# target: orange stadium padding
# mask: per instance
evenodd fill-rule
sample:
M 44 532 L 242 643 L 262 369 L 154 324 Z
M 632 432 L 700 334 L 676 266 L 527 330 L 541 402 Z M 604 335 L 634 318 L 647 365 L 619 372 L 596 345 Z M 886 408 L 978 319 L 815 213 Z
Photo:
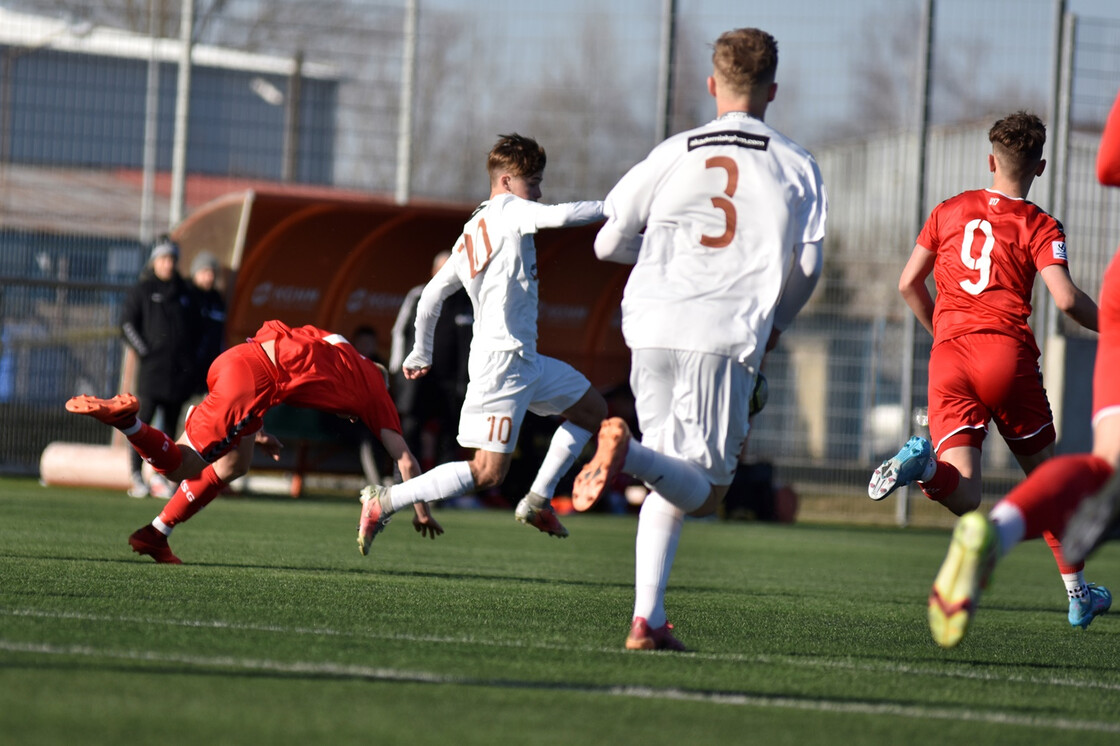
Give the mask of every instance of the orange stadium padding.
M 253 334 L 265 320 L 277 318 L 291 325 L 313 324 L 347 336 L 364 324 L 377 330 L 382 356 L 388 359 L 392 325 L 408 290 L 428 280 L 434 254 L 453 247 L 474 205 L 420 204 L 400 205 L 370 196 L 279 187 L 241 191 L 223 195 L 198 208 L 170 234 L 182 247 L 181 267 L 188 267 L 194 256 L 205 250 L 216 256 L 222 266 L 220 283 L 227 292 L 227 344 L 237 344 Z M 593 242 L 598 225 L 541 232 L 537 237 L 540 302 L 538 350 L 571 363 L 603 391 L 628 381 L 629 354 L 621 336 L 619 305 L 629 267 L 601 262 L 594 257 Z M 71 460 L 44 452 L 40 477 L 47 484 L 75 484 L 90 467 L 85 451 L 74 452 Z M 103 460 L 109 473 L 100 477 L 100 486 L 128 485 L 128 459 L 114 457 Z M 110 449 L 115 454 L 128 448 L 119 439 Z

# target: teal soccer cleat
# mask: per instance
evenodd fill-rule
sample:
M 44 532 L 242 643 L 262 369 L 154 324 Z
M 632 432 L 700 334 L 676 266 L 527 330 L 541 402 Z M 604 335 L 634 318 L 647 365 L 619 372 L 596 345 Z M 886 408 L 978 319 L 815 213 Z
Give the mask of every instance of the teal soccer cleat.
M 1095 617 L 1106 612 L 1110 609 L 1112 598 L 1110 591 L 1105 587 L 1094 584 L 1087 584 L 1087 594 L 1080 598 L 1070 598 L 1068 617 L 1071 627 L 1079 627 L 1086 630 Z
M 906 485 L 920 478 L 933 457 L 932 447 L 929 441 L 917 436 L 912 436 L 895 456 L 883 462 L 874 472 L 868 487 L 868 496 L 875 501 L 882 500 L 898 488 Z

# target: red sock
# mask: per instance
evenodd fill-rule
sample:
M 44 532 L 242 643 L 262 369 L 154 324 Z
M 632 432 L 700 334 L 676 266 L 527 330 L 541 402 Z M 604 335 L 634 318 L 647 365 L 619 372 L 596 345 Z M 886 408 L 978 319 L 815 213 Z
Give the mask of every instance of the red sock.
M 1112 470 L 1106 461 L 1090 454 L 1054 456 L 1039 466 L 1006 496 L 1005 500 L 1018 507 L 1025 520 L 1025 539 L 1037 538 L 1047 532 L 1061 536 L 1069 519 L 1081 501 L 1096 492 L 1111 476 Z M 1054 553 L 1060 568 L 1073 566 L 1065 565 L 1059 549 Z
M 215 471 L 213 465 L 208 465 L 198 476 L 181 482 L 176 491 L 159 515 L 159 519 L 169 526 L 184 522 L 197 513 L 217 496 L 224 484 Z
M 1066 562 L 1062 550 L 1062 545 L 1060 539 L 1050 531 L 1048 530 L 1043 532 L 1043 536 L 1046 542 L 1049 546 L 1056 562 L 1060 573 L 1065 574 L 1072 574 L 1083 571 L 1086 565 L 1083 561 L 1075 565 Z
M 131 435 L 127 436 L 130 443 L 136 451 L 158 471 L 162 473 L 172 472 L 182 464 L 182 455 L 178 447 L 171 438 L 161 431 L 151 427 L 147 424 L 139 421 L 140 429 Z
M 958 469 L 949 463 L 938 460 L 935 474 L 930 480 L 918 483 L 922 490 L 929 499 L 937 501 L 955 491 L 960 481 L 960 474 Z

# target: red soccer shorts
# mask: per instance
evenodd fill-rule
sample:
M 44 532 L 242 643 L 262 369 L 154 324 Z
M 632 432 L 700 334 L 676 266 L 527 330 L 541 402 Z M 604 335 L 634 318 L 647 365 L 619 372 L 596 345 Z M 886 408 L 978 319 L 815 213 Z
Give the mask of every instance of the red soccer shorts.
M 277 370 L 257 343 L 249 342 L 231 348 L 220 355 L 209 368 L 207 379 L 209 392 L 200 404 L 190 410 L 185 423 L 185 434 L 190 444 L 206 461 L 211 463 L 237 446 L 243 436 L 255 433 L 262 428 L 264 414 L 273 405 L 277 387 Z
M 1051 411 L 1034 351 L 1016 339 L 1002 334 L 975 333 L 937 343 L 931 352 L 928 389 L 929 427 L 934 448 L 939 453 L 948 448 L 960 446 L 981 447 L 989 422 L 993 420 L 1012 453 L 1032 456 L 1056 440 Z
M 1099 333 L 1093 383 L 1093 420 L 1094 424 L 1103 416 L 1120 413 L 1120 250 L 1113 257 L 1105 273 L 1101 290 L 1099 312 Z

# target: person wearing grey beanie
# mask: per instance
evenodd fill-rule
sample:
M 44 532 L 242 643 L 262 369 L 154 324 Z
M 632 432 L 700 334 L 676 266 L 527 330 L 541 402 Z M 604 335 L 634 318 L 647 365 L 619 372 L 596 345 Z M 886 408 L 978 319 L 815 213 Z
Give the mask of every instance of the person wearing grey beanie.
M 120 323 L 123 337 L 139 358 L 136 386 L 144 404 L 137 416 L 150 423 L 158 411 L 162 416 L 165 428 L 175 430 L 185 404 L 191 393 L 194 362 L 201 325 L 199 313 L 191 287 L 178 272 L 179 246 L 167 236 L 161 236 L 151 249 L 148 261 L 138 282 L 125 297 Z M 129 496 L 145 497 L 149 494 L 170 498 L 169 486 L 161 482 L 148 485 L 142 475 L 142 462 L 139 456 L 133 456 L 131 466 L 132 475 Z

